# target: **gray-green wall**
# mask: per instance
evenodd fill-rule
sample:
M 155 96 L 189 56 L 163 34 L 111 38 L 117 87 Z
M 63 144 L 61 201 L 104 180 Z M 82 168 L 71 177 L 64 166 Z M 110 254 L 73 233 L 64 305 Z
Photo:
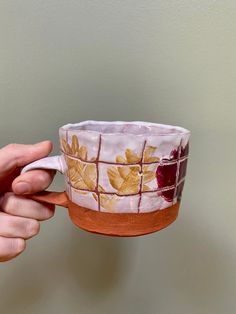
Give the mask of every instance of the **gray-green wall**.
M 116 0 L 67 0 L 0 0 L 0 146 L 12 142 L 31 143 L 45 139 L 51 139 L 55 145 L 54 153 L 58 153 L 57 128 L 63 124 L 90 119 L 103 120 L 141 120 L 180 125 L 191 130 L 191 154 L 179 220 L 169 228 L 159 233 L 143 237 L 128 239 L 108 238 L 94 235 L 78 230 L 70 223 L 65 209 L 58 208 L 55 218 L 41 225 L 40 236 L 29 241 L 26 252 L 15 260 L 0 266 L 0 312 L 7 314 L 101 314 L 223 314 L 234 314 L 236 306 L 236 238 L 235 181 L 236 129 L 235 125 L 236 107 L 236 4 L 235 0 L 213 1 Z M 51 188 L 63 189 L 63 180 L 59 176 Z

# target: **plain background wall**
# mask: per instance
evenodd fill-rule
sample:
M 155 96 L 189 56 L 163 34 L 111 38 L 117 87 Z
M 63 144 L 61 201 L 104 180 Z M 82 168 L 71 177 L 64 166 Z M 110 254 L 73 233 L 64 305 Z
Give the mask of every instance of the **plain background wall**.
M 236 129 L 235 125 L 236 107 L 236 4 L 235 0 L 213 1 L 116 0 L 48 0 L 0 0 L 0 145 L 4 146 L 10 142 L 31 143 L 50 138 L 54 143 L 54 153 L 58 153 L 58 127 L 66 123 L 89 119 L 104 120 L 143 120 L 184 126 L 192 131 L 191 153 L 180 215 L 177 221 L 170 227 L 158 233 L 138 238 L 112 238 L 94 235 L 75 228 L 69 221 L 66 210 L 58 208 L 54 219 L 41 224 L 41 235 L 29 241 L 25 253 L 11 262 L 0 264 L 0 313 L 13 314 L 62 314 L 66 313 L 101 314 L 129 313 L 134 314 L 234 314 L 236 310 L 236 234 L 235 181 Z M 63 180 L 59 175 L 51 188 L 63 190 Z

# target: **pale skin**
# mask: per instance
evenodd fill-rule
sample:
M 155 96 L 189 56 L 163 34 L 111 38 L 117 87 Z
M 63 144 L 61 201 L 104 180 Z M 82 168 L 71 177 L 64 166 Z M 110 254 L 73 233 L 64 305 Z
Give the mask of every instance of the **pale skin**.
M 0 149 L 0 262 L 8 261 L 20 254 L 26 249 L 26 241 L 39 233 L 40 225 L 40 221 L 46 220 L 50 218 L 54 215 L 54 205 L 40 203 L 27 198 L 27 195 L 45 190 L 51 183 L 55 174 L 54 171 L 38 170 L 33 170 L 20 175 L 21 168 L 30 163 L 38 159 L 48 156 L 52 149 L 52 144 L 49 140 L 32 145 L 10 144 Z

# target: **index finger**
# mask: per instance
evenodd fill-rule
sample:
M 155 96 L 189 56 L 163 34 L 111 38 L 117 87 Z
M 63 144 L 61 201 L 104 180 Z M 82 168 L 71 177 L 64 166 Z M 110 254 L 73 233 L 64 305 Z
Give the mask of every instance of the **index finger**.
M 18 167 L 24 166 L 31 162 L 47 156 L 51 152 L 52 148 L 52 144 L 49 140 L 35 144 L 31 145 L 15 144 L 10 144 L 0 149 L 0 178 L 3 177 Z
M 45 170 L 35 169 L 37 170 L 32 170 L 22 174 L 16 178 L 15 179 L 12 184 L 12 189 L 15 194 L 33 194 L 44 190 L 47 189 L 52 182 L 56 172 L 55 170 Z

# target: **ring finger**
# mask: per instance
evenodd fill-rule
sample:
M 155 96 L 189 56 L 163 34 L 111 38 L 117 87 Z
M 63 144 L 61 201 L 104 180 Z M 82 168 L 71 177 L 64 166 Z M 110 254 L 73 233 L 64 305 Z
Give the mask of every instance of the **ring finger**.
M 19 238 L 28 239 L 38 234 L 40 227 L 39 221 L 32 219 L 14 216 L 9 215 L 2 212 L 1 214 L 0 212 L 0 236 L 12 238 Z

